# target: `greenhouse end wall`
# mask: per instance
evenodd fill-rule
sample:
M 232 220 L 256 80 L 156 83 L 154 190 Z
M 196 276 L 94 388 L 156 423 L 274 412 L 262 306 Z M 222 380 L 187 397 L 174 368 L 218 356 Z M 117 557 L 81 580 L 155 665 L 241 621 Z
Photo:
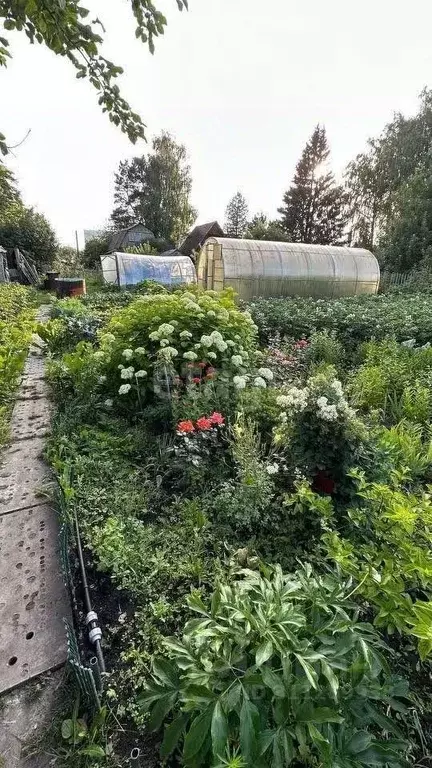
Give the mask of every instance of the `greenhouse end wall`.
M 267 297 L 289 296 L 332 297 L 377 293 L 380 275 L 378 262 L 370 251 L 342 246 L 327 246 L 218 238 L 209 238 L 204 244 L 198 260 L 198 284 L 202 287 L 215 290 L 232 287 L 245 301 L 258 296 Z
M 144 280 L 151 280 L 165 285 L 188 284 L 196 283 L 196 273 L 192 260 L 187 256 L 164 256 L 163 254 L 154 256 L 131 254 L 120 252 L 115 252 L 101 257 L 101 263 L 104 281 L 121 286 L 134 285 Z

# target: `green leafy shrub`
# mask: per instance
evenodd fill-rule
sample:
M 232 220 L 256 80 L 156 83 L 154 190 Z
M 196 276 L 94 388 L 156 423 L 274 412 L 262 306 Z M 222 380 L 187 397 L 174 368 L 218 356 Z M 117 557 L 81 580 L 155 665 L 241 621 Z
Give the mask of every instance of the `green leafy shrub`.
M 59 355 L 63 353 L 72 351 L 80 341 L 88 341 L 95 343 L 97 339 L 97 331 L 101 324 L 101 320 L 92 314 L 79 299 L 70 298 L 54 302 L 51 308 L 51 319 L 48 323 L 38 324 L 38 334 L 46 343 L 50 352 L 54 355 Z
M 47 367 L 47 375 L 52 387 L 58 404 L 60 408 L 66 408 L 71 398 L 76 398 L 81 406 L 85 406 L 87 410 L 99 407 L 103 405 L 102 396 L 105 382 L 105 378 L 102 374 L 102 362 L 100 357 L 95 353 L 93 345 L 89 342 L 81 341 L 76 346 L 73 352 L 65 353 L 60 360 L 51 360 Z M 59 331 L 59 340 L 54 336 L 51 342 L 55 346 L 64 344 L 64 326 Z M 53 325 L 56 321 L 52 321 L 47 330 L 47 334 L 50 332 L 54 334 Z M 106 407 L 112 408 L 112 401 L 105 401 Z M 45 336 L 50 344 L 49 336 Z
M 69 317 L 80 317 L 87 316 L 88 313 L 84 304 L 79 298 L 66 298 L 64 299 L 55 301 L 52 305 L 50 310 L 51 318 L 59 319 L 63 320 Z
M 275 430 L 275 442 L 283 451 L 289 465 L 299 469 L 305 477 L 314 478 L 318 472 L 327 474 L 331 484 L 344 484 L 347 470 L 358 463 L 361 459 L 368 441 L 368 435 L 365 427 L 345 398 L 341 382 L 337 379 L 335 369 L 328 367 L 307 380 L 306 386 L 301 388 L 292 387 L 276 398 L 281 410 L 278 425 Z
M 231 451 L 234 467 L 234 478 L 227 481 L 219 487 L 212 504 L 212 512 L 218 523 L 247 536 L 258 534 L 261 528 L 268 524 L 271 519 L 271 502 L 274 491 L 274 485 L 271 475 L 268 470 L 268 465 L 264 458 L 259 435 L 254 424 L 240 417 L 232 428 Z
M 432 438 L 429 430 L 425 434 L 421 425 L 402 420 L 399 424 L 388 429 L 384 427 L 378 434 L 378 443 L 385 451 L 389 462 L 388 471 L 390 476 L 391 467 L 400 481 L 405 485 L 420 484 L 432 481 Z
M 248 368 L 255 346 L 255 328 L 249 316 L 235 308 L 231 293 L 215 294 L 210 292 L 194 294 L 184 291 L 176 291 L 170 294 L 145 295 L 137 298 L 127 307 L 113 317 L 107 327 L 107 333 L 101 336 L 101 350 L 95 353 L 103 357 L 106 381 L 106 394 L 127 411 L 132 413 L 158 398 L 170 399 L 173 393 L 182 394 L 187 387 L 193 384 L 200 385 L 217 376 L 218 380 L 227 386 Z
M 405 418 L 424 424 L 428 422 L 432 415 L 432 393 L 430 385 L 432 378 L 432 348 L 415 348 L 402 345 L 392 341 L 377 343 L 372 342 L 364 346 L 363 353 L 366 360 L 355 373 L 352 378 L 350 389 L 353 402 L 356 406 L 365 410 L 373 408 L 382 410 L 385 421 L 393 424 Z
M 309 364 L 315 365 L 322 363 L 337 366 L 343 359 L 344 350 L 342 345 L 336 336 L 334 331 L 323 330 L 323 331 L 313 333 L 310 339 L 310 343 L 306 349 L 306 358 Z
M 135 299 L 135 294 L 128 290 L 113 289 L 108 283 L 104 288 L 104 290 L 100 290 L 94 293 L 83 295 L 79 300 L 82 306 L 90 313 L 104 322 L 106 322 L 120 309 L 130 304 Z
M 412 625 L 416 625 L 416 635 L 419 639 L 419 652 L 423 659 L 432 651 L 432 627 L 423 624 L 424 631 L 421 635 L 414 607 L 428 611 L 432 597 L 432 557 L 430 549 L 432 530 L 432 503 L 428 492 L 409 493 L 398 486 L 400 478 L 395 472 L 392 484 L 368 483 L 361 472 L 352 473 L 358 485 L 358 504 L 349 509 L 343 535 L 334 530 L 324 534 L 323 539 L 328 556 L 340 566 L 343 571 L 354 577 L 358 585 L 356 591 L 376 610 L 375 623 L 389 632 L 397 631 L 413 635 Z
M 272 433 L 275 426 L 279 423 L 280 407 L 277 402 L 280 391 L 275 388 L 261 388 L 251 387 L 242 391 L 239 403 L 239 407 L 244 416 L 245 420 L 256 424 L 261 440 L 269 444 L 272 442 Z
M 319 765 L 325 768 L 357 768 L 374 765 L 405 766 L 406 745 L 395 719 L 384 714 L 386 709 L 404 713 L 408 690 L 404 681 L 390 677 L 379 638 L 369 625 L 360 623 L 347 593 L 350 586 L 332 575 L 318 577 L 308 567 L 292 576 L 284 576 L 279 567 L 266 577 L 247 571 L 245 578 L 217 588 L 208 607 L 196 593 L 188 598 L 189 609 L 200 615 L 186 624 L 182 640 L 170 637 L 164 644 L 169 658 L 154 660 L 151 679 L 138 702 L 151 711 L 149 729 L 159 729 L 168 713 L 173 712 L 173 720 L 166 726 L 160 754 L 164 760 L 180 745 L 185 766 L 236 765 L 264 768 L 291 765 Z M 383 730 L 391 737 L 376 737 Z

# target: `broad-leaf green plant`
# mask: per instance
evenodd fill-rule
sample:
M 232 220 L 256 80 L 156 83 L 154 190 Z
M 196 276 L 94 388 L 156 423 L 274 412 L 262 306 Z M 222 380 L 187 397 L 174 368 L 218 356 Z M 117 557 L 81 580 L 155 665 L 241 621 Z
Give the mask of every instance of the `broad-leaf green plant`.
M 214 593 L 210 605 L 206 605 L 198 595 L 192 594 L 188 601 L 189 608 L 199 615 L 186 625 L 182 639 L 169 638 L 165 642 L 168 657 L 154 660 L 151 679 L 138 701 L 150 711 L 149 729 L 158 730 L 169 716 L 161 748 L 163 760 L 179 748 L 183 765 L 193 767 L 231 764 L 226 755 L 232 755 L 233 764 L 253 768 L 276 768 L 291 765 L 319 765 L 323 768 L 357 768 L 374 765 L 405 766 L 406 743 L 392 711 L 404 712 L 408 691 L 406 683 L 390 676 L 381 641 L 371 626 L 360 622 L 348 592 L 351 587 L 336 575 L 316 576 L 308 566 L 293 575 L 285 575 L 278 566 L 265 576 L 249 571 L 229 584 L 221 584 Z

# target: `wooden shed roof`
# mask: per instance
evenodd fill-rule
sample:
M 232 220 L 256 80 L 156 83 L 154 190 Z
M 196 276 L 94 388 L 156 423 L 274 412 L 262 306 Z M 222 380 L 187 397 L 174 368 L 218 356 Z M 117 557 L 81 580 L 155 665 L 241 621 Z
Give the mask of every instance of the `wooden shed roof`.
M 153 232 L 147 228 L 143 222 L 136 222 L 136 223 L 127 228 L 120 230 L 112 235 L 109 243 L 108 250 L 110 252 L 114 252 L 120 249 L 123 244 L 126 237 L 127 233 L 133 230 L 137 227 L 142 227 L 154 238 Z
M 212 237 L 224 237 L 224 232 L 216 220 L 208 223 L 196 226 L 187 236 L 180 246 L 178 250 L 184 255 L 190 256 L 195 251 L 201 247 L 207 238 Z

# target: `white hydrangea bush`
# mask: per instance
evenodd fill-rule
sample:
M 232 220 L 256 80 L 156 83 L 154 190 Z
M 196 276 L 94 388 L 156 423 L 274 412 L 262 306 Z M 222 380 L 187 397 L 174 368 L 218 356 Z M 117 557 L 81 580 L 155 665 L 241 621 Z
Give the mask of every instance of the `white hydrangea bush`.
M 241 312 L 236 306 L 231 293 L 197 292 L 179 290 L 172 293 L 139 296 L 129 305 L 118 312 L 111 320 L 107 330 L 100 338 L 100 349 L 95 354 L 100 356 L 101 375 L 105 375 L 104 398 L 115 399 L 131 406 L 134 398 L 141 404 L 156 393 L 155 380 L 196 381 L 208 369 L 225 385 L 233 385 L 237 390 L 249 385 L 266 386 L 271 379 L 269 368 L 251 374 L 256 347 L 257 330 L 249 313 Z
M 300 388 L 295 386 L 291 387 L 283 394 L 277 397 L 276 402 L 281 408 L 281 419 L 285 424 L 294 413 L 303 413 L 306 409 L 318 419 L 325 422 L 333 422 L 355 418 L 356 414 L 355 410 L 350 407 L 344 395 L 342 384 L 335 376 L 331 368 L 329 373 L 316 375 L 309 378 L 306 387 Z
M 346 468 L 356 464 L 358 453 L 367 442 L 367 430 L 355 411 L 349 404 L 345 396 L 342 384 L 333 366 L 310 377 L 304 387 L 293 386 L 283 391 L 275 400 L 280 409 L 279 422 L 274 431 L 274 439 L 277 446 L 285 450 L 290 462 L 301 470 L 311 480 L 319 473 L 323 472 L 335 481 L 346 473 Z

